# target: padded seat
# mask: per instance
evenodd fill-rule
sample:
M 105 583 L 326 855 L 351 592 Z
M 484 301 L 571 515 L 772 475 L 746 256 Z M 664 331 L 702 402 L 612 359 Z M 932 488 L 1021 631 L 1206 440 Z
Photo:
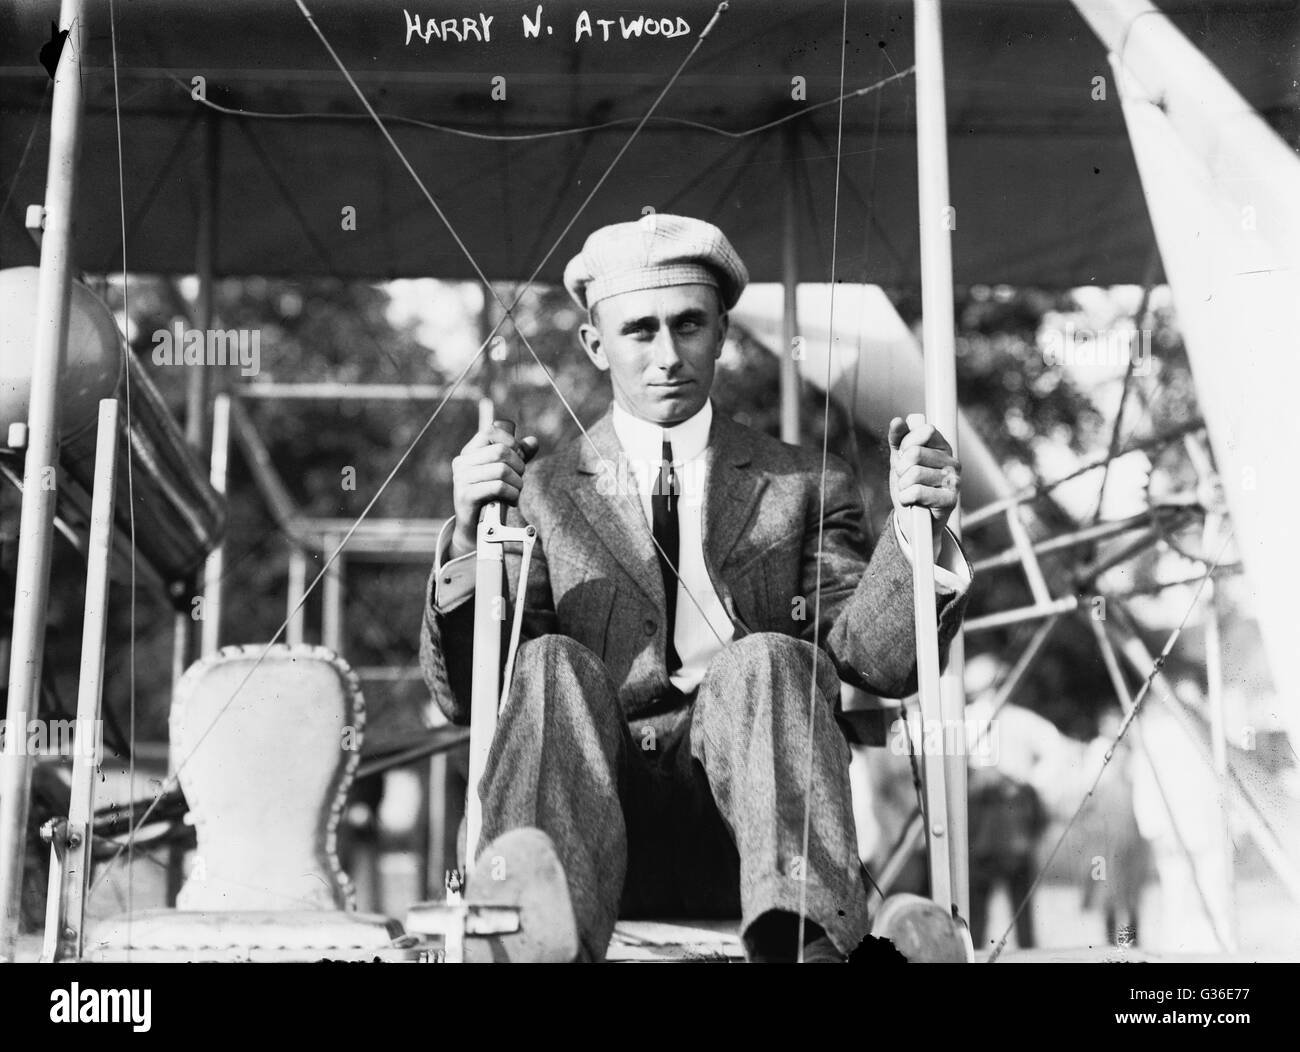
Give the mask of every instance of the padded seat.
M 335 910 L 253 911 L 200 911 L 154 909 L 136 912 L 128 919 L 124 914 L 89 927 L 83 959 L 101 962 L 119 961 L 262 962 L 321 960 L 363 960 L 413 956 L 398 945 L 403 933 L 401 924 L 383 916 Z
M 88 927 L 84 953 L 95 960 L 309 960 L 383 956 L 404 934 L 398 921 L 356 913 L 354 889 L 337 856 L 337 829 L 359 759 L 366 711 L 358 679 L 345 661 L 321 646 L 228 647 L 194 664 L 178 682 L 170 719 L 172 762 L 187 801 L 198 844 L 176 910 L 158 909 L 110 918 Z

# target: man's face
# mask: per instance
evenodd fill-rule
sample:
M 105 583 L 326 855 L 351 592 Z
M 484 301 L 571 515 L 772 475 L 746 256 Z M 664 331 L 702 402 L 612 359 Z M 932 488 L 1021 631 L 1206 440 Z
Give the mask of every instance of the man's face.
M 707 401 L 729 324 L 714 287 L 699 284 L 674 286 L 624 293 L 599 300 L 593 315 L 593 324 L 582 324 L 578 335 L 585 351 L 599 369 L 610 372 L 615 402 L 634 416 L 662 426 L 671 426 L 692 417 Z

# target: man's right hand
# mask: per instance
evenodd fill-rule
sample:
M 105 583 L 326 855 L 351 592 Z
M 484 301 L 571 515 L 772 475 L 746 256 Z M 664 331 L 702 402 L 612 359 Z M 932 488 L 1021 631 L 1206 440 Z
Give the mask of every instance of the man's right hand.
M 454 501 L 456 523 L 451 544 L 451 556 L 455 558 L 473 551 L 476 547 L 479 513 L 485 504 L 497 501 L 509 506 L 517 505 L 527 464 L 537 453 L 541 443 L 532 435 L 516 441 L 513 421 L 496 420 L 488 430 L 477 432 L 452 462 Z

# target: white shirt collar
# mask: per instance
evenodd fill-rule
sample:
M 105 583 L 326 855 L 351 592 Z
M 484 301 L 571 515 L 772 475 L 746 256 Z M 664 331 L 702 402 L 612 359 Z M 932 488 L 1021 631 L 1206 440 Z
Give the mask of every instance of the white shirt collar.
M 658 465 L 661 456 L 662 442 L 665 436 L 671 444 L 674 464 L 678 464 L 695 459 L 707 448 L 713 415 L 711 400 L 706 400 L 705 404 L 694 416 L 676 425 L 666 428 L 633 416 L 615 402 L 612 411 L 612 423 L 620 443 L 630 461 Z

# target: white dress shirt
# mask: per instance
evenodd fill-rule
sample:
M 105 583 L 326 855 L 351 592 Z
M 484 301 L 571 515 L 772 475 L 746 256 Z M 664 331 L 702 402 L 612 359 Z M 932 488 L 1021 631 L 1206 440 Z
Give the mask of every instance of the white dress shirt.
M 702 520 L 707 481 L 707 459 L 705 455 L 713 414 L 710 400 L 690 419 L 668 428 L 636 418 L 615 403 L 612 413 L 612 425 L 627 458 L 627 476 L 635 482 L 646 519 L 653 529 L 651 495 L 660 468 L 664 438 L 670 442 L 680 498 L 678 504 L 679 537 L 678 570 L 679 577 L 673 641 L 682 663 L 678 670 L 669 670 L 672 684 L 687 695 L 697 688 L 713 656 L 734 637 L 734 626 L 714 588 L 705 565 Z

